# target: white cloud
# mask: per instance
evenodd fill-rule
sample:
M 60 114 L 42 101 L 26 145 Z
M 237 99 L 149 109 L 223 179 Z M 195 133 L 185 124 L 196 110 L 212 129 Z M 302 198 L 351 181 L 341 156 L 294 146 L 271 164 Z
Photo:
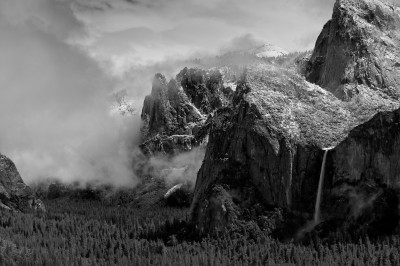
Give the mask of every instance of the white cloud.
M 137 180 L 132 172 L 130 152 L 139 137 L 136 130 L 140 125 L 139 118 L 114 117 L 109 115 L 109 99 L 115 85 L 114 80 L 106 76 L 96 63 L 79 50 L 67 44 L 67 40 L 76 34 L 84 34 L 85 29 L 74 17 L 68 8 L 58 2 L 43 0 L 27 3 L 23 0 L 1 1 L 0 32 L 2 39 L 0 46 L 0 86 L 2 93 L 0 100 L 0 151 L 10 157 L 15 163 L 25 181 L 31 182 L 40 178 L 54 177 L 66 181 L 111 183 L 121 185 L 133 185 Z M 32 23 L 32 18 L 41 23 Z
M 290 51 L 311 49 L 314 42 L 305 40 L 316 40 L 318 33 L 331 15 L 334 0 L 290 0 L 276 1 L 256 0 L 242 1 L 236 0 L 200 1 L 188 0 L 150 1 L 138 0 L 134 1 L 112 0 L 93 1 L 89 0 L 76 0 L 73 4 L 74 15 L 89 29 L 97 34 L 96 40 L 85 48 L 103 62 L 107 57 L 114 69 L 129 70 L 129 65 L 136 66 L 150 65 L 156 62 L 163 62 L 166 58 L 177 57 L 187 57 L 195 53 L 216 53 L 231 40 L 247 34 L 253 35 L 260 40 L 280 46 L 286 50 Z

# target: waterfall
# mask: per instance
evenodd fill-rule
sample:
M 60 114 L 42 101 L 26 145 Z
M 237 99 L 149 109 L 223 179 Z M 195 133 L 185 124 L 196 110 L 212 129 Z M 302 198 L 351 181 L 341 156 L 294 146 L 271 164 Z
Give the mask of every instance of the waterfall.
M 331 148 L 324 148 L 324 153 L 323 160 L 321 168 L 319 181 L 317 195 L 315 206 L 314 218 L 314 222 L 315 224 L 319 223 L 320 219 L 320 207 L 322 195 L 323 184 L 324 180 L 325 168 L 326 160 L 328 151 L 332 149 L 334 147 L 329 147 Z
M 289 158 L 288 165 L 289 163 L 286 183 L 286 200 L 288 208 L 292 207 L 291 206 L 291 188 L 292 184 L 293 166 L 293 155 L 291 150 L 289 150 Z

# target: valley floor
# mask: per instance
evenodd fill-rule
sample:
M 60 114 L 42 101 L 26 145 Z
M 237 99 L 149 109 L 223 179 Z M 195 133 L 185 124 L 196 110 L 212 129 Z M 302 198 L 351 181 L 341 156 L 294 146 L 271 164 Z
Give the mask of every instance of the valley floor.
M 197 239 L 192 237 L 185 240 L 181 235 L 191 235 L 186 226 L 188 209 L 163 208 L 141 209 L 124 206 L 105 206 L 101 201 L 72 201 L 64 199 L 45 201 L 48 211 L 44 214 L 27 214 L 5 211 L 0 212 L 0 265 L 152 265 L 295 265 L 400 265 L 400 236 L 396 235 L 385 239 L 373 241 L 366 238 L 354 243 L 322 243 L 317 239 L 313 239 L 309 245 L 302 245 L 291 242 L 282 243 L 266 235 L 258 234 L 254 235 L 251 230 L 223 235 L 217 238 L 207 238 Z

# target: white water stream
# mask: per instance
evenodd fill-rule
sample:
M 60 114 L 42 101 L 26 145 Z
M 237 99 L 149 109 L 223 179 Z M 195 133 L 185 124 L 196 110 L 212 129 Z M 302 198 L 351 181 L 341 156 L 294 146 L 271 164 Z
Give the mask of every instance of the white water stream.
M 317 195 L 315 206 L 314 219 L 314 224 L 315 224 L 319 223 L 320 219 L 320 208 L 322 196 L 322 192 L 324 179 L 325 171 L 325 167 L 327 155 L 329 150 L 333 149 L 333 147 L 329 147 L 331 148 L 326 148 L 322 149 L 326 152 L 324 152 L 323 160 L 321 168 L 319 181 Z

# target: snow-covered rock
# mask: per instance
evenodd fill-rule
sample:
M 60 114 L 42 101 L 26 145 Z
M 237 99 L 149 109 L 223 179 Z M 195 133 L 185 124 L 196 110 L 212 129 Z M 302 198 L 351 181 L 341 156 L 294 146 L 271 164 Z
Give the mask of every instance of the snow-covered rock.
M 260 58 L 276 57 L 286 55 L 288 54 L 288 52 L 281 48 L 277 46 L 270 44 L 265 44 L 261 46 L 250 50 L 249 51 L 250 53 Z

